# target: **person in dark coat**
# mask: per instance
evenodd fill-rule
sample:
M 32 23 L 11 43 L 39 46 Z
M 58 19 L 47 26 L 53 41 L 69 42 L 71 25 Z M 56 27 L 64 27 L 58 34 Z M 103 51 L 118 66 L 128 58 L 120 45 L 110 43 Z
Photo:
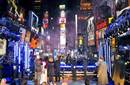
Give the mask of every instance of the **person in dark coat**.
M 71 63 L 71 61 L 70 63 L 71 58 L 70 54 L 67 54 L 66 61 L 66 63 L 67 65 Z
M 58 56 L 55 62 L 55 72 L 56 82 L 59 82 L 60 80 L 60 56 Z
M 114 66 L 113 73 L 113 77 L 112 78 L 114 82 L 114 85 L 119 85 L 117 84 L 121 85 L 124 85 L 124 80 L 125 74 L 124 76 L 125 69 L 124 71 L 125 67 L 123 60 L 120 55 L 116 55 L 116 59 L 114 63 L 114 64 L 113 68 Z
M 50 57 L 48 63 L 48 70 L 49 82 L 53 83 L 51 82 L 53 82 L 54 70 L 54 62 L 52 57 Z
M 104 57 L 101 56 L 99 59 L 99 64 L 97 78 L 98 76 L 98 85 L 107 85 L 108 83 L 108 78 L 107 69 L 107 65 L 105 61 L 104 62 Z
M 76 81 L 76 58 L 73 58 L 72 61 L 72 76 L 73 74 L 72 78 L 73 76 L 73 81 Z

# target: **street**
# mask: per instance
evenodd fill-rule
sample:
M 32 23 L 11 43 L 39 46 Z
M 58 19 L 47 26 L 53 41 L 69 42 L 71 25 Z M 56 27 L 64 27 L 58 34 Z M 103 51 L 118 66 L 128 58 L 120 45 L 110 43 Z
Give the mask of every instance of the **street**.
M 130 0 L 0 0 L 0 85 L 63 85 L 123 85 L 130 85 Z
M 58 83 L 60 82 L 56 83 L 56 85 L 85 85 L 85 81 L 83 80 L 73 81 L 69 80 L 67 81 L 62 82 Z M 92 81 L 90 81 L 89 85 L 96 85 L 96 82 Z

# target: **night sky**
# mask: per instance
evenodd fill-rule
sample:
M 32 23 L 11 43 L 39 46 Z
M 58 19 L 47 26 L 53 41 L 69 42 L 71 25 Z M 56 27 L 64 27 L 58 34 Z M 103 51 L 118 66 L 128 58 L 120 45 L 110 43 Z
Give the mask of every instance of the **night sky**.
M 21 7 L 25 9 L 26 12 L 30 10 L 32 10 L 32 0 L 16 0 L 16 4 L 18 7 L 18 9 Z M 2 15 L 6 13 L 9 9 L 9 4 L 8 6 L 7 0 L 0 0 L 0 15 Z
M 44 13 L 47 9 L 49 11 L 49 15 L 53 17 L 57 16 L 58 11 L 59 13 L 59 8 L 58 8 L 60 4 L 65 4 L 66 6 L 66 10 L 72 11 L 78 7 L 79 5 L 80 0 L 41 0 L 41 14 L 43 12 Z M 27 10 L 28 11 L 29 10 L 33 10 L 33 6 L 32 1 L 34 0 L 17 0 L 20 6 L 21 6 Z
M 76 9 L 78 7 L 79 3 L 80 0 L 43 0 L 42 8 L 44 13 L 45 10 L 49 10 L 50 16 L 54 17 L 57 16 L 58 11 L 59 13 L 59 8 L 58 8 L 60 4 L 65 4 L 66 6 L 66 11 L 72 11 Z
M 25 9 L 28 10 L 32 10 L 32 1 L 34 0 L 17 0 L 19 5 Z
M 80 0 L 41 0 L 41 7 L 39 12 L 42 14 L 38 17 L 41 18 L 42 17 L 44 12 L 47 10 L 49 11 L 49 16 L 55 18 L 57 18 L 58 17 L 60 12 L 59 11 L 59 5 L 61 4 L 65 4 L 66 6 L 66 12 L 68 16 L 69 14 L 70 18 L 72 14 L 73 16 L 75 9 L 76 9 L 80 6 L 79 5 Z M 26 16 L 27 15 L 29 10 L 33 10 L 34 12 L 33 6 L 33 2 L 32 4 L 33 0 L 16 0 L 18 8 L 19 7 L 21 7 L 25 9 Z M 9 8 L 8 7 L 7 0 L 0 0 L 0 15 L 4 14 L 5 13 L 6 13 Z

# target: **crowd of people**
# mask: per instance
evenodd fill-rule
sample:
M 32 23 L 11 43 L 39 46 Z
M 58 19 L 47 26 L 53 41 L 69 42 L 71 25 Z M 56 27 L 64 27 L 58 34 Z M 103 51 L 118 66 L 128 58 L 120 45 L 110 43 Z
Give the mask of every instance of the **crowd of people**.
M 45 62 L 46 62 L 46 66 L 43 66 L 43 62 L 41 64 L 42 59 L 41 61 L 40 59 L 40 62 L 38 62 L 37 62 L 35 77 L 37 78 L 35 78 L 37 81 L 37 85 L 38 85 L 38 81 L 40 85 L 41 84 L 44 84 L 48 82 L 49 81 L 51 83 L 55 82 L 54 81 L 54 77 L 56 82 L 60 82 L 60 64 L 61 58 L 59 55 L 55 61 L 54 62 L 53 58 L 48 58 L 44 60 Z M 107 65 L 105 61 L 104 62 L 104 57 L 99 57 L 98 63 L 97 64 L 98 68 L 97 73 L 98 85 L 107 85 L 109 83 L 109 79 L 107 69 Z M 74 58 L 72 63 L 71 61 L 72 69 L 73 67 L 72 72 L 72 76 L 73 74 L 72 78 L 75 82 L 76 78 L 76 71 L 73 66 L 76 64 L 75 60 Z M 43 72 L 46 68 L 46 72 L 48 73 Z M 69 63 L 69 59 L 68 61 L 65 63 Z M 39 66 L 40 65 L 42 66 Z
M 46 57 L 47 58 L 41 59 L 41 58 L 35 61 L 36 62 L 36 66 L 34 67 L 36 67 L 35 72 L 35 80 L 36 84 L 34 85 L 44 85 L 45 84 L 46 85 L 47 83 L 48 82 L 53 83 L 54 82 L 54 78 L 55 76 L 55 81 L 58 82 L 60 81 L 60 58 L 59 55 L 55 61 L 54 60 L 51 56 L 50 58 Z
M 43 58 L 45 59 L 40 58 L 35 60 L 35 76 L 34 81 L 35 79 L 35 85 L 45 85 L 49 82 L 53 84 L 55 82 L 59 82 L 61 81 L 60 68 L 61 56 L 58 56 L 55 61 L 52 57 L 48 58 L 50 57 Z M 107 63 L 105 61 L 103 56 L 100 56 L 97 63 L 96 62 L 97 68 L 97 85 L 124 85 L 124 71 L 125 73 L 124 68 L 125 70 L 124 65 L 125 64 L 119 61 L 122 60 L 120 56 L 118 55 L 117 54 L 116 59 L 114 63 L 113 69 L 113 73 L 111 77 L 110 76 L 108 72 L 107 65 Z M 71 59 L 74 61 L 69 62 L 68 57 L 67 60 L 66 64 L 67 63 L 71 63 L 72 71 L 72 80 L 76 81 L 76 71 L 74 67 L 76 64 L 76 60 L 75 58 Z M 2 80 L 0 85 L 5 85 L 1 83 L 5 83 L 6 80 L 4 79 Z M 86 79 L 87 77 L 87 75 L 83 75 L 85 76 Z M 88 83 L 85 84 L 88 85 Z

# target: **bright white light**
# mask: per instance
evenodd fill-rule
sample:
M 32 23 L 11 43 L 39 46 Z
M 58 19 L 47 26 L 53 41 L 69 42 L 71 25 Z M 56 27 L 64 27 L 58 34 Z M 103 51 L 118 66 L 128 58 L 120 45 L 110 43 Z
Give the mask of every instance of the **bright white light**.
M 128 31 L 130 31 L 130 28 L 128 28 Z
M 51 20 L 53 20 L 53 17 L 51 17 Z
M 75 56 L 74 55 L 74 51 L 72 49 L 71 53 L 71 57 Z
M 117 17 L 122 14 L 123 11 L 126 10 L 130 9 L 130 6 L 129 6 L 125 8 L 124 8 L 120 11 L 117 12 Z M 118 3 L 118 0 L 117 1 Z
M 122 37 L 126 35 L 126 33 L 122 33 L 124 34 L 119 35 L 119 37 Z
M 38 59 L 40 59 L 40 56 L 38 55 L 35 57 Z
M 15 66 L 13 66 L 13 68 L 15 71 L 17 67 Z
M 28 67 L 27 71 L 29 72 L 30 70 Z
M 118 2 L 118 0 L 115 0 L 116 5 Z
M 44 68 L 46 66 L 46 62 L 44 61 L 42 63 Z
M 65 36 L 60 36 L 60 43 L 61 45 L 65 45 L 66 44 L 66 40 Z
M 41 34 L 44 35 L 44 29 L 45 28 L 41 27 Z
M 129 48 L 127 46 L 123 46 L 125 47 L 123 48 L 127 50 Z
M 26 42 L 24 49 L 25 51 L 25 62 L 24 60 L 25 65 L 25 69 L 29 68 L 28 67 L 28 47 Z
M 97 54 L 94 54 L 94 57 L 97 58 L 98 57 Z
M 61 61 L 60 64 L 65 65 L 66 65 L 65 62 Z
M 65 17 L 65 11 L 61 11 L 60 15 L 61 17 Z
M 60 10 L 61 9 L 65 9 L 65 5 L 59 5 Z
M 48 40 L 50 40 L 50 36 L 48 34 L 47 39 Z

